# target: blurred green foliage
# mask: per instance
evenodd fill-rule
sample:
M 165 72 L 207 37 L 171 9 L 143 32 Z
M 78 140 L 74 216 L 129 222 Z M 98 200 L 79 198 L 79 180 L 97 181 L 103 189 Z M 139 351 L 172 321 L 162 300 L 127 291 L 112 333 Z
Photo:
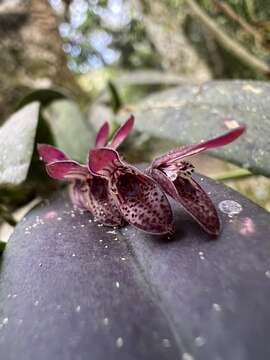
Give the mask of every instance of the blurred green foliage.
M 121 0 L 99 1 L 75 0 L 66 6 L 65 15 L 60 24 L 60 31 L 64 40 L 64 49 L 68 56 L 70 69 L 79 73 L 85 73 L 92 69 L 109 66 L 121 69 L 162 69 L 162 61 L 146 25 L 144 15 L 151 11 L 151 2 L 147 0 L 138 0 L 139 10 L 133 6 L 134 2 Z M 198 0 L 197 2 L 225 33 L 237 41 L 251 53 L 267 63 L 270 61 L 270 2 L 263 0 Z M 235 55 L 224 49 L 202 23 L 192 17 L 185 0 L 155 0 L 156 4 L 160 3 L 167 6 L 171 19 L 171 23 L 176 23 L 179 16 L 184 17 L 183 28 L 186 35 L 198 53 L 207 63 L 214 78 L 239 78 L 266 79 L 266 75 L 256 72 L 247 65 L 242 63 Z M 60 3 L 51 0 L 52 4 Z

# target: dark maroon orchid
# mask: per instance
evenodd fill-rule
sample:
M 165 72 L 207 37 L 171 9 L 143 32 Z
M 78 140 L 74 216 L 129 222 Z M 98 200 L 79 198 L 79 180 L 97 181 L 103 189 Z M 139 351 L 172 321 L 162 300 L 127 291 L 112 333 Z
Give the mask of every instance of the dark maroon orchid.
M 191 177 L 194 170 L 193 165 L 183 160 L 183 158 L 193 155 L 208 149 L 223 146 L 230 143 L 239 137 L 245 130 L 244 125 L 239 127 L 219 137 L 198 144 L 186 146 L 169 152 L 154 160 L 150 167 L 145 171 L 152 176 L 165 192 L 182 205 L 191 216 L 202 226 L 204 230 L 213 235 L 218 235 L 220 231 L 220 224 L 217 212 L 212 202 L 208 196 L 198 183 Z
M 95 149 L 89 152 L 89 172 L 99 175 L 107 179 L 109 185 L 109 189 L 121 214 L 126 221 L 144 231 L 155 234 L 166 234 L 172 233 L 174 228 L 171 208 L 164 193 L 166 193 L 182 205 L 205 230 L 212 235 L 218 235 L 220 228 L 220 224 L 217 212 L 209 197 L 196 181 L 191 177 L 194 170 L 193 165 L 181 159 L 211 148 L 225 145 L 233 141 L 241 135 L 244 131 L 246 127 L 241 126 L 221 136 L 205 142 L 180 148 L 169 152 L 154 160 L 150 167 L 143 173 L 139 170 L 120 160 L 118 153 L 115 150 L 104 148 Z
M 164 193 L 158 185 L 153 179 L 136 168 L 126 163 L 120 159 L 118 154 L 115 150 L 107 148 L 101 148 L 90 151 L 89 156 L 89 169 L 91 173 L 101 176 L 108 181 L 109 186 L 109 190 L 122 216 L 127 222 L 140 229 L 146 232 L 154 234 L 163 234 L 172 233 L 174 229 L 172 211 L 168 201 Z
M 105 225 L 116 226 L 123 225 L 124 221 L 108 189 L 108 181 L 104 178 L 90 173 L 87 167 L 71 159 L 60 150 L 50 145 L 44 144 L 38 144 L 38 150 L 41 160 L 44 161 L 48 175 L 53 178 L 59 180 L 66 180 L 71 182 L 70 189 L 70 196 L 74 205 L 82 209 L 90 211 L 96 219 Z M 134 119 L 132 115 L 121 128 L 116 132 L 108 146 L 115 149 L 123 142 L 133 127 Z M 106 145 L 108 141 L 109 131 L 109 126 L 106 121 L 97 133 L 95 147 L 101 147 Z
M 219 137 L 198 144 L 186 146 L 169 152 L 154 160 L 149 168 L 143 172 L 123 161 L 120 157 L 116 149 L 124 140 L 133 128 L 134 119 L 132 115 L 116 133 L 108 145 L 109 128 L 108 123 L 104 123 L 97 134 L 95 148 L 89 151 L 88 165 L 82 165 L 70 159 L 61 151 L 49 145 L 38 145 L 39 154 L 45 163 L 48 174 L 54 179 L 71 181 L 70 194 L 73 203 L 79 207 L 90 211 L 96 219 L 105 225 L 120 226 L 127 222 L 146 232 L 154 234 L 172 234 L 174 229 L 172 210 L 165 194 L 169 195 L 183 206 L 202 227 L 206 231 L 212 235 L 218 235 L 220 228 L 220 224 L 217 212 L 209 197 L 201 187 L 192 177 L 194 169 L 193 165 L 183 160 L 186 156 L 191 156 L 208 149 L 223 146 L 235 140 L 245 131 L 245 127 L 241 126 Z

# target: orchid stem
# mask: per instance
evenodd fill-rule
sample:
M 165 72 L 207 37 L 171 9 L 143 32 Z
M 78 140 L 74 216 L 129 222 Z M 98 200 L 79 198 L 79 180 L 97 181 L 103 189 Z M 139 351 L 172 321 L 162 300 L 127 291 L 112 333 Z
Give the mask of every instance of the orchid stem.
M 245 178 L 251 176 L 255 175 L 249 171 L 250 170 L 240 168 L 240 169 L 233 170 L 222 174 L 213 176 L 212 178 L 216 180 L 222 181 L 229 180 L 233 180 Z

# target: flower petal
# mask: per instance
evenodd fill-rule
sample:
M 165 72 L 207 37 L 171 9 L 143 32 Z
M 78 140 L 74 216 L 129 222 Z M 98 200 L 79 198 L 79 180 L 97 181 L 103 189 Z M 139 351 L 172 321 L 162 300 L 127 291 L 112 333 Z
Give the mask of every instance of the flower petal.
M 134 226 L 146 232 L 154 234 L 163 234 L 172 233 L 174 229 L 172 211 L 169 203 L 164 193 L 154 180 L 137 169 L 121 161 L 117 152 L 111 149 L 106 148 L 94 150 L 90 153 L 89 164 L 89 169 L 106 177 L 109 183 L 109 189 L 124 219 Z
M 152 176 L 169 195 L 182 205 L 185 209 L 203 228 L 207 232 L 212 235 L 218 236 L 220 229 L 220 224 L 217 212 L 212 202 L 208 196 L 205 192 L 200 186 L 193 178 L 179 175 L 174 181 L 170 181 L 160 170 L 154 169 L 152 172 Z
M 166 175 L 166 174 L 161 171 L 157 169 L 152 169 L 151 173 L 148 174 L 161 186 L 161 187 L 164 191 L 174 199 L 177 201 L 178 201 L 178 193 L 173 183 Z
M 215 138 L 198 144 L 190 145 L 174 150 L 170 151 L 158 158 L 153 161 L 152 166 L 156 168 L 160 166 L 165 166 L 171 164 L 171 163 L 184 157 L 193 155 L 208 149 L 223 146 L 230 143 L 238 138 L 245 131 L 246 127 L 244 126 L 240 126 L 220 136 Z
M 99 176 L 92 176 L 94 177 L 88 180 L 89 191 L 86 203 L 86 207 L 91 211 L 97 221 L 101 222 L 103 225 L 114 226 L 122 226 L 125 222 L 120 212 L 112 195 L 110 194 L 108 181 L 106 179 Z
M 69 189 L 69 192 L 72 203 L 77 207 L 81 209 L 90 211 L 96 220 L 104 225 L 111 226 L 119 226 L 124 224 L 124 220 L 121 215 L 112 197 L 110 196 L 108 188 L 108 181 L 98 176 L 94 176 L 82 181 L 77 179 L 73 181 Z
M 67 156 L 60 150 L 55 147 L 52 146 L 47 144 L 37 144 L 37 150 L 42 161 L 43 161 L 46 163 L 54 162 L 56 161 L 69 160 L 68 156 Z
M 72 203 L 77 207 L 84 210 L 88 210 L 87 207 L 86 193 L 90 192 L 89 191 L 89 188 L 87 182 L 85 181 L 80 180 L 76 179 L 71 184 L 69 188 L 69 193 Z
M 107 148 L 99 148 L 101 149 L 96 149 L 90 150 L 89 154 L 88 165 L 89 172 L 98 175 L 103 175 L 107 176 L 111 173 L 109 172 L 114 169 L 116 165 L 121 165 L 121 163 L 117 152 L 114 150 Z
M 109 145 L 107 145 L 111 148 L 116 149 L 126 138 L 132 130 L 134 125 L 134 117 L 132 114 L 127 121 L 119 128 L 113 137 Z
M 47 164 L 46 165 L 46 169 L 49 176 L 55 179 L 59 180 L 78 179 L 85 180 L 85 178 L 90 175 L 89 174 L 88 169 L 84 166 L 74 161 L 70 160 L 65 160 L 67 161 L 58 161 Z
M 101 127 L 96 136 L 96 140 L 95 145 L 96 148 L 105 146 L 108 140 L 109 134 L 109 126 L 108 122 L 105 122 Z

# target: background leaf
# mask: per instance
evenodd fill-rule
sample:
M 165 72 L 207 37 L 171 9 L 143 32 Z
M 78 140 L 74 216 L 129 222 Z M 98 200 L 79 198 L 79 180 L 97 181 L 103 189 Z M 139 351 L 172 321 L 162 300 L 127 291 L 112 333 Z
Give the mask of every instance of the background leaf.
M 59 99 L 66 98 L 67 96 L 64 90 L 48 89 L 38 89 L 28 93 L 18 104 L 18 108 L 20 108 L 30 103 L 37 101 L 44 107 L 48 105 L 52 102 Z
M 6 243 L 0 240 L 0 257 L 1 255 L 4 250 L 6 246 Z
M 85 117 L 81 112 L 78 106 L 72 100 L 57 100 L 47 107 L 43 114 L 45 119 L 48 121 L 54 140 L 54 144 L 69 155 L 72 158 L 84 163 L 89 149 L 94 143 L 94 138 L 90 126 L 87 122 Z
M 1 146 L 0 153 L 0 185 L 17 185 L 21 183 L 26 179 L 32 156 L 39 113 L 39 103 L 35 102 L 26 106 L 12 115 L 4 124 L 0 129 L 0 142 Z
M 135 126 L 142 132 L 150 134 L 160 138 L 171 140 L 179 145 L 194 143 L 213 137 L 226 131 L 235 124 L 230 120 L 246 124 L 248 128 L 247 133 L 229 146 L 208 152 L 216 156 L 242 166 L 254 172 L 270 176 L 270 164 L 269 160 L 270 146 L 269 136 L 270 122 L 270 85 L 264 82 L 248 81 L 212 81 L 200 85 L 186 85 L 151 95 L 137 106 L 129 109 L 135 116 Z M 123 122 L 127 115 L 125 114 L 122 118 Z

